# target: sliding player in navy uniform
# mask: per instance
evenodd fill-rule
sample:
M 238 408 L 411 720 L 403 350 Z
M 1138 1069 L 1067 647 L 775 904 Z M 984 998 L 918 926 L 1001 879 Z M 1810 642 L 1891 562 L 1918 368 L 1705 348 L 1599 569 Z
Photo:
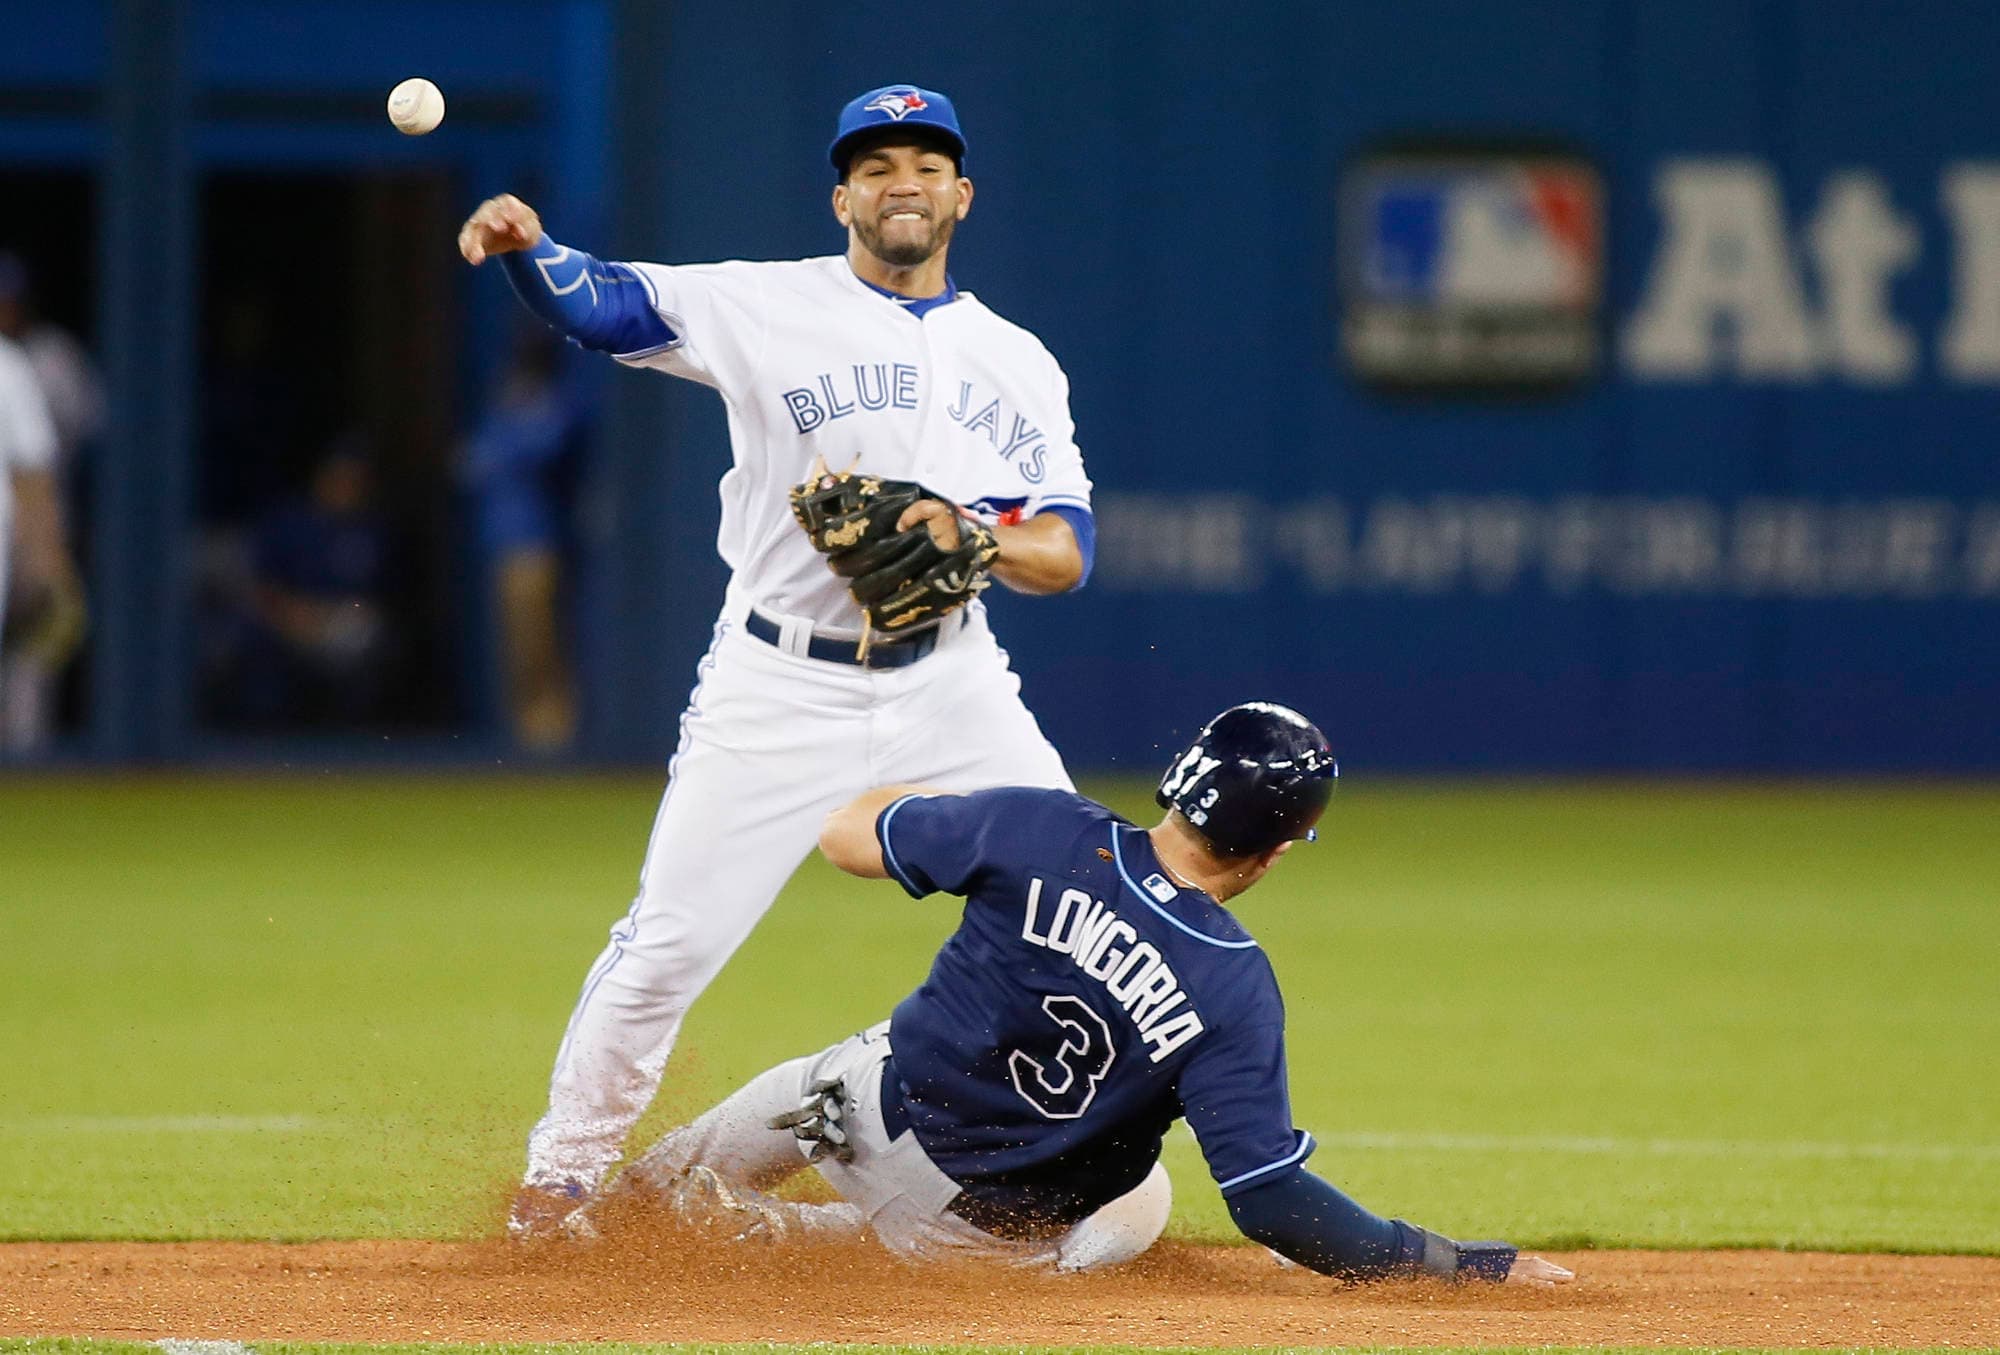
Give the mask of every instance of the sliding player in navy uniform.
M 1367 1210 L 1302 1166 L 1315 1144 L 1290 1122 L 1280 994 L 1268 959 L 1224 904 L 1253 885 L 1300 839 L 1311 840 L 1338 771 L 1324 735 L 1286 707 L 1254 702 L 1221 713 L 1173 763 L 1156 793 L 1168 814 L 1148 831 L 1071 792 L 1016 787 L 956 796 L 897 786 L 867 792 L 828 817 L 819 845 L 836 866 L 863 878 L 893 878 L 916 898 L 940 892 L 965 897 L 964 917 L 925 981 L 881 1026 L 767 1072 L 692 1124 L 671 1132 L 626 1171 L 612 1197 L 658 1202 L 689 1220 L 744 1236 L 849 1236 L 869 1229 L 890 1250 L 917 1259 L 983 1254 L 1056 1269 L 1086 1269 L 1134 1258 L 1158 1239 L 1171 1199 L 1159 1157 L 1163 1133 L 1185 1116 L 1238 1225 L 1248 1236 L 1306 1267 L 1351 1278 L 1423 1274 L 1547 1285 L 1571 1279 L 1569 1271 L 1500 1242 L 1465 1243 Z M 840 1203 L 800 1206 L 764 1193 L 811 1163 L 841 1197 Z

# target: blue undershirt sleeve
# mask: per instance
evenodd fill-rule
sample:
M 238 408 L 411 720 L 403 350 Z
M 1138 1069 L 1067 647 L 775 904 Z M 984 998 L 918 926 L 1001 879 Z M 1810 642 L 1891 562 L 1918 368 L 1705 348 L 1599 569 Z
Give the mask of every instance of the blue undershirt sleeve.
M 1505 1280 L 1516 1258 L 1516 1248 L 1501 1242 L 1457 1242 L 1401 1220 L 1378 1217 L 1314 1174 L 1301 1168 L 1273 1182 L 1225 1197 L 1231 1216 L 1245 1235 L 1304 1266 L 1323 1273 L 1358 1280 L 1426 1274 L 1452 1279 Z
M 1045 510 L 1059 516 L 1071 526 L 1082 558 L 1082 572 L 1070 591 L 1080 589 L 1087 581 L 1093 568 L 1096 536 L 1093 514 L 1089 510 L 1065 504 L 1052 506 Z
M 1248 1237 L 1315 1271 L 1358 1280 L 1416 1273 L 1421 1269 L 1424 1243 L 1421 1231 L 1398 1220 L 1379 1218 L 1312 1172 L 1298 1169 L 1277 1181 L 1229 1196 L 1226 1202 L 1237 1227 Z
M 590 254 L 555 243 L 545 232 L 534 248 L 498 255 L 503 270 L 523 304 L 536 316 L 584 348 L 623 358 L 646 356 L 677 346 L 683 339 L 654 310 L 649 290 L 634 270 L 623 264 L 602 262 Z

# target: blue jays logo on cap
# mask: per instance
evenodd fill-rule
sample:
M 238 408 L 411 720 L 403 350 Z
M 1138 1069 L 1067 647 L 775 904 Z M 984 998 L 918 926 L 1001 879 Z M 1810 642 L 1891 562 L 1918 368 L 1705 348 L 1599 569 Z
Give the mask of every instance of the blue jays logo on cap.
M 869 91 L 846 103 L 839 116 L 835 138 L 829 148 L 829 157 L 837 172 L 845 175 L 856 140 L 884 128 L 925 128 L 925 135 L 944 145 L 962 165 L 967 146 L 950 99 L 941 93 L 908 84 L 894 84 Z
M 910 112 L 923 110 L 929 106 L 921 92 L 913 87 L 885 91 L 864 105 L 864 111 L 880 111 L 886 113 L 893 119 L 900 121 Z

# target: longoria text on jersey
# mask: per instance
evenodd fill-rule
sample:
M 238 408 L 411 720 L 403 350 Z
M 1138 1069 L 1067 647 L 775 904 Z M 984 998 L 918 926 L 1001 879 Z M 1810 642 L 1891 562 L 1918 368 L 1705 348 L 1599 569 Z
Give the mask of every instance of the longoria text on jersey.
M 1126 1013 L 1151 1049 L 1149 1060 L 1156 1064 L 1203 1033 L 1201 1016 L 1190 1006 L 1173 969 L 1153 944 L 1139 939 L 1135 929 L 1108 906 L 1078 888 L 1065 888 L 1055 901 L 1044 923 L 1041 916 L 1044 880 L 1033 877 L 1027 894 L 1021 937 L 1030 943 L 1069 957 L 1081 972 L 1099 983 Z

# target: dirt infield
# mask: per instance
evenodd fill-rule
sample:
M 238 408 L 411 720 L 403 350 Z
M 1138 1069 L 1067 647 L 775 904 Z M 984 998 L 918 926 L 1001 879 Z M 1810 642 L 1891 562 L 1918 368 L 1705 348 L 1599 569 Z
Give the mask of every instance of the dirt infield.
M 1302 1271 L 1281 1269 L 1261 1249 L 1166 1244 L 1132 1268 L 1087 1277 L 1037 1277 L 990 1269 L 912 1270 L 870 1250 L 772 1252 L 661 1235 L 592 1247 L 523 1252 L 498 1242 L 185 1243 L 181 1244 L 20 1243 L 0 1246 L 0 1335 L 379 1342 L 601 1340 L 1205 1345 L 1412 1344 L 1516 1345 L 1618 1343 L 1675 1345 L 1934 1346 L 2000 1344 L 2000 1258 L 1612 1251 L 1561 1255 L 1580 1279 L 1560 1292 L 1408 1282 L 1347 1288 Z

